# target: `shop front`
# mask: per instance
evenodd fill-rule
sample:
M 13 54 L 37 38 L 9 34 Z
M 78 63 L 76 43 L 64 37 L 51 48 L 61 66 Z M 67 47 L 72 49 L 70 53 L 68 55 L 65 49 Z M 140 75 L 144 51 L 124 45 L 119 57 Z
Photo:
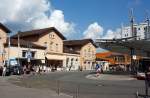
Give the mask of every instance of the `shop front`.
M 65 56 L 64 55 L 56 54 L 48 54 L 46 57 L 45 61 L 46 65 L 46 66 L 50 67 L 52 71 L 56 70 L 61 71 L 64 66 L 65 62 Z

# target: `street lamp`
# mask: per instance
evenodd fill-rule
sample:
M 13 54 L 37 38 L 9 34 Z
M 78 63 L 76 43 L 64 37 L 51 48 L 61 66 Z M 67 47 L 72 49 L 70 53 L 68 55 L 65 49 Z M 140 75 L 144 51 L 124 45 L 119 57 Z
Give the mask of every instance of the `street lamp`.
M 45 66 L 47 66 L 47 56 L 46 58 L 47 52 L 47 42 L 45 42 L 44 45 L 46 47 L 44 55 L 45 57 Z
M 8 35 L 8 55 L 7 59 L 8 57 L 7 66 L 9 66 L 10 60 L 10 46 L 11 48 L 10 44 L 11 46 L 10 41 L 10 35 Z

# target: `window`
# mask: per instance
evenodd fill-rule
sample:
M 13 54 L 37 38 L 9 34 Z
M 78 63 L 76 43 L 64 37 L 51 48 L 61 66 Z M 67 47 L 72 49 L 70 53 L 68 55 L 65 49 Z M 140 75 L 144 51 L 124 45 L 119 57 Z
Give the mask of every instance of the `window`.
M 50 51 L 53 51 L 52 46 L 53 48 L 53 42 L 50 42 Z
M 22 57 L 26 57 L 26 51 L 22 51 Z
M 94 51 L 92 51 L 92 55 L 94 59 L 95 56 Z
M 32 53 L 30 54 L 31 58 L 34 58 L 35 56 L 35 51 L 30 51 L 30 52 L 26 50 L 23 50 L 22 53 L 22 57 L 23 57 L 27 58 L 29 54 L 27 53 Z
M 88 49 L 88 52 L 92 51 L 91 50 L 90 46 Z
M 71 60 L 71 67 L 73 64 L 73 57 Z
M 52 36 L 53 35 L 49 34 L 49 38 L 52 38 Z
M 86 48 L 84 51 L 84 55 L 86 58 L 87 53 L 86 52 Z
M 32 58 L 36 57 L 35 56 L 35 52 L 33 50 L 31 53 Z
M 56 52 L 58 52 L 58 44 L 56 44 Z
M 47 42 L 44 42 L 44 45 L 47 49 Z
M 140 28 L 137 29 L 140 30 Z
M 49 38 L 52 39 L 54 39 L 55 35 L 54 37 L 54 34 L 49 34 Z

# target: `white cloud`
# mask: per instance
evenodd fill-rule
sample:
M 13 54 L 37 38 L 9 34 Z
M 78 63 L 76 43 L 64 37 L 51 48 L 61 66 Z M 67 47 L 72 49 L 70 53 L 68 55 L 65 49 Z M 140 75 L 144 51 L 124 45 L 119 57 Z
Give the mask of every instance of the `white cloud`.
M 113 38 L 117 39 L 121 38 L 121 32 L 120 34 L 121 30 L 122 29 L 117 28 L 119 29 L 114 30 L 116 31 L 110 30 L 112 29 L 107 30 L 106 34 L 101 38 L 103 39 L 115 39 Z
M 112 30 L 108 30 L 104 36 L 101 38 L 106 39 L 111 39 L 115 38 L 115 35 L 113 31 Z
M 103 27 L 101 26 L 96 22 L 95 22 L 91 24 L 90 24 L 87 29 L 87 31 L 86 29 L 83 33 L 84 38 L 90 38 L 94 39 L 99 38 L 102 36 L 103 32 Z
M 1 12 L 0 18 L 1 22 L 3 19 L 3 21 L 7 22 L 11 21 L 10 22 L 14 21 L 12 22 L 25 22 L 29 19 L 37 17 L 43 14 L 49 9 L 50 5 L 50 3 L 45 1 L 48 1 L 46 0 L 1 0 L 0 7 L 0 14 Z
M 71 33 L 75 31 L 74 28 L 74 24 L 66 21 L 64 17 L 63 11 L 54 9 L 51 4 L 49 0 L 1 0 L 0 7 L 0 22 L 2 22 L 8 25 L 11 29 L 16 31 L 21 30 L 28 30 L 32 29 L 43 28 L 53 26 L 55 27 L 62 32 L 65 36 L 69 36 L 70 34 Z
M 121 38 L 121 34 L 120 36 L 121 32 L 120 34 L 121 30 L 121 29 L 118 28 L 114 31 L 110 29 L 106 31 L 108 32 L 104 33 L 104 30 L 102 26 L 100 26 L 97 22 L 93 22 L 95 23 L 90 24 L 87 29 L 88 30 L 85 30 L 83 34 L 84 38 L 89 38 L 96 39 L 100 38 L 101 39 L 110 39 L 117 38 Z
M 115 32 L 115 38 L 119 38 L 117 39 L 121 38 L 121 29 L 119 28 L 117 28 Z
M 65 21 L 63 12 L 60 10 L 55 10 L 51 13 L 50 17 L 44 16 L 38 18 L 40 19 L 35 20 L 34 24 L 34 28 L 40 28 L 49 27 L 50 26 L 55 27 L 67 36 L 71 35 L 70 34 L 70 33 L 74 33 L 74 25 L 75 24 L 71 23 Z

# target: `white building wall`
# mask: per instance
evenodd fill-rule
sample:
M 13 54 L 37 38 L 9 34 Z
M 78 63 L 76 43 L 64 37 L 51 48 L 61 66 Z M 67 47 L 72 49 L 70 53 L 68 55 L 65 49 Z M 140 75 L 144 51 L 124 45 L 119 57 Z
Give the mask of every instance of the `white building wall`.
M 17 57 L 22 58 L 22 51 L 24 50 L 28 51 L 28 48 L 20 48 L 11 46 L 10 48 L 6 47 L 8 48 L 5 48 L 6 53 L 5 57 L 7 58 L 5 59 L 12 58 L 19 58 Z M 43 59 L 46 57 L 44 56 L 45 50 L 39 49 L 30 49 L 31 51 L 35 51 L 35 57 L 33 58 L 38 59 Z M 9 56 L 9 57 L 8 58 L 8 56 Z
M 65 57 L 66 55 L 65 59 L 66 57 L 65 61 L 64 68 L 66 68 L 66 70 L 78 70 L 80 63 L 80 56 L 77 54 L 67 54 L 66 52 Z
M 107 61 L 95 61 L 100 65 L 101 65 L 103 71 L 109 71 L 109 64 L 111 64 Z
M 149 37 L 150 35 L 146 34 L 147 32 L 145 28 L 147 27 L 147 23 L 141 23 L 139 24 L 134 24 L 134 28 L 136 28 L 137 36 L 137 40 L 145 39 L 148 35 Z M 121 34 L 122 38 L 125 38 L 132 37 L 131 28 L 131 26 L 124 26 L 126 27 L 122 27 L 122 33 Z

